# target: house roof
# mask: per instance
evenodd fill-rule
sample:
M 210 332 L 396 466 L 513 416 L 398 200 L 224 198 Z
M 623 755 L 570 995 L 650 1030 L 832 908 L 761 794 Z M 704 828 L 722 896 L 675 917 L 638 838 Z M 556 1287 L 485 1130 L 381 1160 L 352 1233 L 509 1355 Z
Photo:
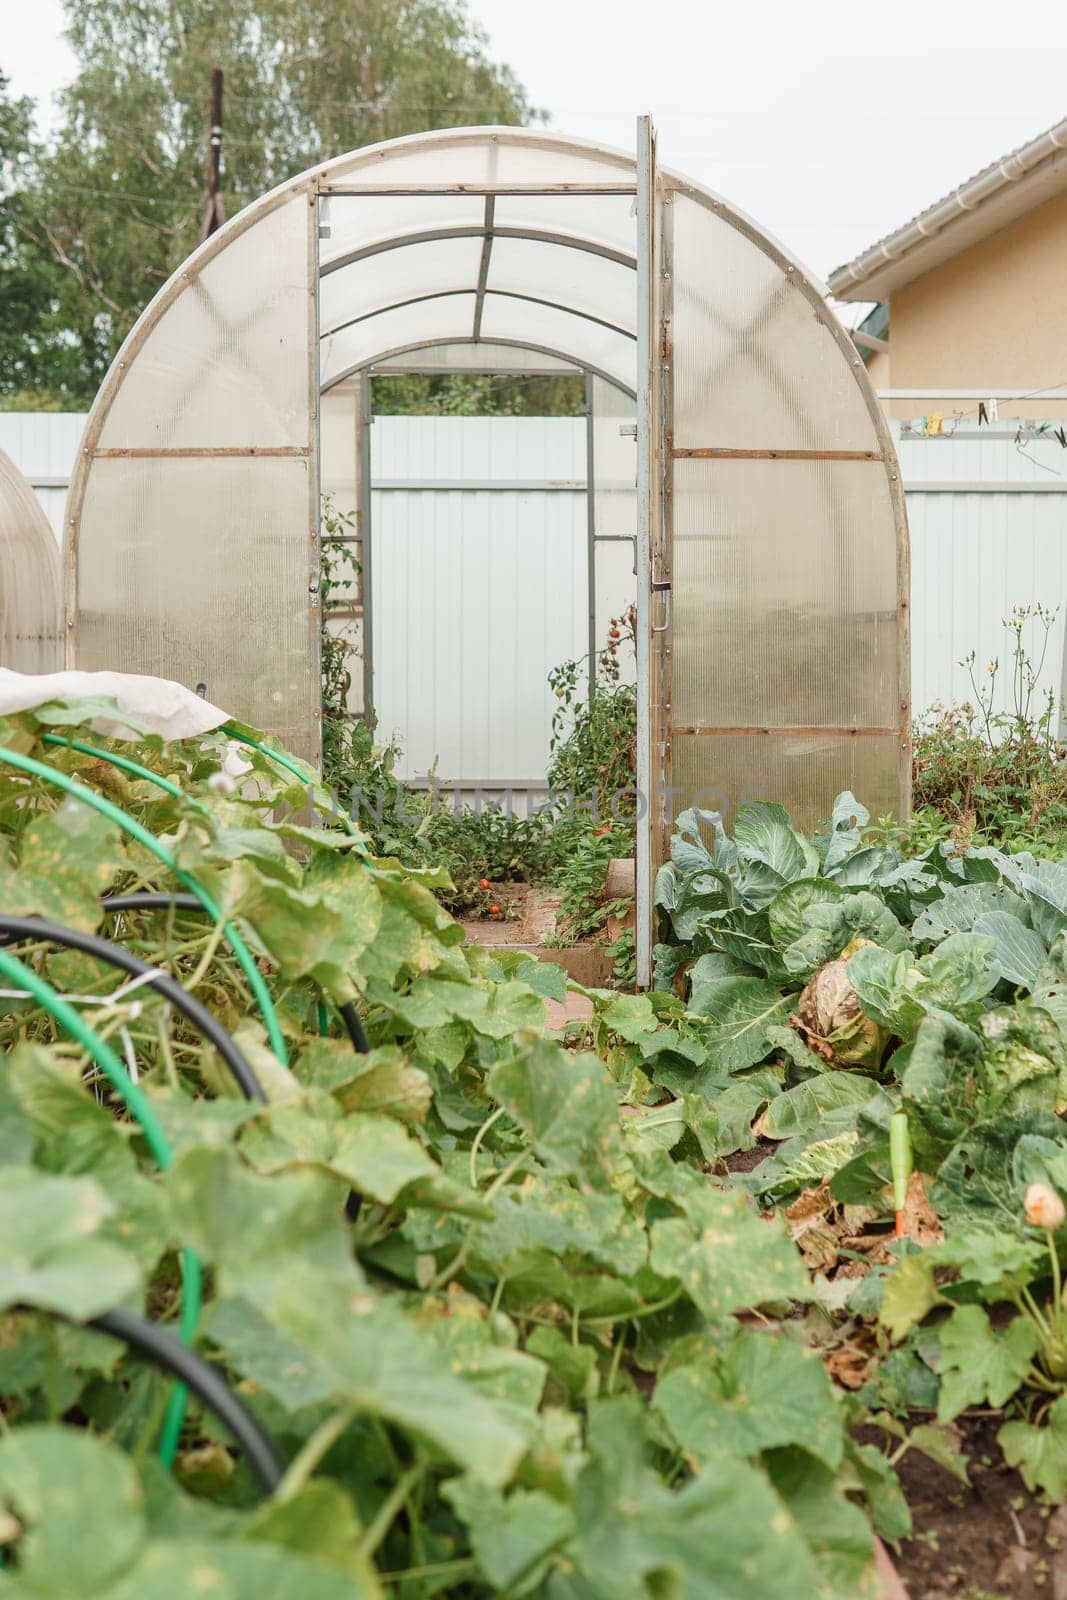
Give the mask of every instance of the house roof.
M 849 263 L 836 268 L 827 281 L 831 295 L 838 300 L 859 301 L 882 300 L 901 287 L 996 232 L 1020 216 L 1067 191 L 1067 117 L 1032 140 L 989 165 L 894 232 L 881 239 Z

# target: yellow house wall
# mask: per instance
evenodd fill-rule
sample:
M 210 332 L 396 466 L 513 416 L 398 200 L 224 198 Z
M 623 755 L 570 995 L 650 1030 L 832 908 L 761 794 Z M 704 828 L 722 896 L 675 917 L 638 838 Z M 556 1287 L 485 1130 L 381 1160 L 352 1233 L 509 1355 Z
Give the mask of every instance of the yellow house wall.
M 1047 203 L 893 294 L 890 303 L 892 384 L 879 371 L 874 378 L 877 388 L 967 389 L 1014 388 L 1030 391 L 1051 387 L 1067 390 L 1067 297 L 1064 268 L 1067 257 L 1067 194 Z M 1051 402 L 1037 397 L 1028 401 L 999 401 L 999 417 L 1067 417 L 1067 402 Z M 935 401 L 896 401 L 885 403 L 889 416 L 914 417 L 937 408 Z M 943 401 L 946 418 L 955 410 L 971 410 L 976 402 Z
M 866 362 L 868 377 L 876 389 L 881 389 L 891 387 L 890 372 L 890 358 L 888 352 L 876 351 L 871 354 Z

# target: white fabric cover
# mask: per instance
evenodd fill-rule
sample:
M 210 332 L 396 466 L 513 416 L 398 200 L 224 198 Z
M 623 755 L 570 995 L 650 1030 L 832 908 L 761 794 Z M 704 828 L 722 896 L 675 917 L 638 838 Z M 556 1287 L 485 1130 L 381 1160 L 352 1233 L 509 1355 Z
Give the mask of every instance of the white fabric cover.
M 97 734 L 118 739 L 137 739 L 145 730 L 171 741 L 201 735 L 231 720 L 229 714 L 206 701 L 181 684 L 161 678 L 110 671 L 87 671 L 71 670 L 31 676 L 0 667 L 0 716 L 34 709 L 55 701 L 114 700 L 120 713 L 128 714 L 129 723 L 105 713 L 93 717 L 90 725 Z

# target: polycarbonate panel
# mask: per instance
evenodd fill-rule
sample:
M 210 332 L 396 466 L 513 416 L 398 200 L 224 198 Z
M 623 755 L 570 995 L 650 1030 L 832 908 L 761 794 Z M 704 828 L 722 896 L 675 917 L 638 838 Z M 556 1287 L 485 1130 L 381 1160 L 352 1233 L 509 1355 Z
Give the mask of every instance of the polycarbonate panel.
M 324 335 L 357 319 L 420 297 L 460 290 L 476 291 L 483 246 L 482 236 L 471 238 L 448 238 L 401 246 L 364 258 L 322 276 L 319 303 L 320 332 Z
M 346 374 L 373 361 L 376 357 L 421 341 L 443 341 L 470 336 L 473 326 L 475 295 L 471 293 L 439 297 L 402 308 L 390 309 L 322 339 L 320 343 L 320 383 L 324 389 Z
M 364 700 L 365 679 L 363 669 L 363 619 L 361 615 L 334 614 L 326 618 L 325 625 L 327 633 L 343 641 L 346 651 L 347 672 L 349 676 L 346 706 L 348 713 L 353 716 L 362 716 L 365 709 Z
M 62 667 L 64 650 L 60 613 L 60 562 L 56 539 L 29 482 L 10 457 L 0 449 L 0 667 L 31 674 L 53 672 Z
M 790 271 L 785 270 L 722 215 L 678 193 L 666 211 L 665 229 L 673 235 L 674 441 L 680 447 L 879 450 L 879 441 L 863 394 L 854 377 L 851 362 Z
M 494 228 L 516 228 L 533 233 L 554 233 L 578 237 L 636 258 L 636 228 L 633 197 L 629 195 L 584 195 L 579 197 L 554 194 L 512 196 L 502 195 L 495 198 Z
M 577 362 L 596 368 L 621 384 L 632 388 L 634 384 L 636 360 L 634 341 L 625 335 L 614 332 L 573 313 L 497 294 L 487 294 L 484 303 L 482 333 L 487 339 L 508 338 L 545 346 L 572 355 Z
M 320 486 L 322 501 L 322 537 L 348 541 L 359 541 L 359 475 L 360 461 L 358 434 L 359 380 L 336 387 L 322 396 L 320 411 Z M 349 609 L 360 604 L 359 574 L 350 564 L 337 558 L 329 598 L 332 606 Z M 349 548 L 357 565 L 362 560 L 360 543 L 349 543 Z
M 360 715 L 364 709 L 363 635 L 362 593 L 363 547 L 359 517 L 361 452 L 359 446 L 360 383 L 358 379 L 343 383 L 320 397 L 320 484 L 322 499 L 322 536 L 356 540 L 343 546 L 353 561 L 344 560 L 339 550 L 332 557 L 333 574 L 326 602 L 325 631 L 344 642 L 349 683 L 346 706 L 351 714 Z
M 309 624 L 308 459 L 259 458 L 183 459 L 100 459 L 94 464 L 82 510 L 77 573 L 78 667 L 153 674 L 205 689 L 208 698 L 234 716 L 277 734 L 287 746 L 311 758 L 317 753 L 319 716 L 315 631 Z
M 576 373 L 580 370 L 574 363 L 541 351 L 506 344 L 472 340 L 464 343 L 455 342 L 401 353 L 375 364 L 374 372 L 432 372 L 456 369 L 490 373 Z
M 564 183 L 624 184 L 633 182 L 632 160 L 547 137 L 543 141 L 522 132 L 513 137 L 496 132 L 475 131 L 470 134 L 397 141 L 392 147 L 381 147 L 370 154 L 363 151 L 329 166 L 322 176 L 328 185 L 350 185 L 356 188 L 456 184 L 487 187 L 542 183 L 549 188 Z
M 595 547 L 595 633 L 597 648 L 602 650 L 607 643 L 609 627 L 612 619 L 624 616 L 636 600 L 636 578 L 633 568 L 633 546 L 628 542 L 598 541 Z M 627 646 L 619 654 L 621 674 L 626 681 L 634 681 L 637 672 L 634 650 Z
M 484 197 L 459 194 L 432 194 L 415 196 L 375 195 L 343 196 L 324 195 L 319 200 L 320 263 L 324 268 L 356 251 L 365 250 L 395 238 L 416 233 L 423 234 L 449 228 L 470 227 L 481 228 L 485 212 Z
M 635 545 L 636 525 L 636 474 L 635 399 L 596 376 L 591 381 L 593 468 L 593 506 L 596 619 L 595 629 L 598 648 L 605 644 L 611 619 L 623 615 L 636 601 Z M 636 661 L 632 650 L 625 650 L 622 657 L 625 678 L 632 679 L 636 676 Z
M 308 348 L 310 305 L 309 229 L 315 216 L 302 192 L 252 225 L 202 267 L 151 327 L 143 344 L 128 361 L 128 368 L 104 421 L 97 447 L 221 447 L 307 445 L 311 438 L 310 366 Z
M 597 536 L 622 536 L 632 540 L 636 533 L 636 401 L 615 387 L 596 377 L 592 380 L 594 521 Z M 629 547 L 632 566 L 633 550 L 632 543 Z
M 341 514 L 354 515 L 358 502 L 358 440 L 357 436 L 359 388 L 358 380 L 337 386 L 321 397 L 320 408 L 320 484 L 322 496 Z
M 785 805 L 796 827 L 811 831 L 828 817 L 834 796 L 848 788 L 875 817 L 899 812 L 900 735 L 863 738 L 773 733 L 767 735 L 718 737 L 674 736 L 672 758 L 673 815 L 691 805 L 722 812 L 731 824 L 741 803 L 767 799 Z
M 632 334 L 635 328 L 636 300 L 636 271 L 602 256 L 586 251 L 530 239 L 494 237 L 486 286 L 491 292 L 527 295 L 570 308 L 581 314 L 607 321 Z
M 900 722 L 896 546 L 888 484 L 881 463 L 826 461 L 677 461 L 674 472 L 673 587 L 673 722 L 675 727 L 894 728 Z

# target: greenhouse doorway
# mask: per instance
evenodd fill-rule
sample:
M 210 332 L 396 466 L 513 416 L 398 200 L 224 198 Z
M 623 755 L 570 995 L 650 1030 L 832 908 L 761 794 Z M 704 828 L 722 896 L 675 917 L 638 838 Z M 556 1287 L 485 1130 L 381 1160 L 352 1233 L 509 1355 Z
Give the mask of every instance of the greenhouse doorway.
M 558 702 L 548 681 L 552 670 L 572 660 L 591 682 L 612 621 L 634 604 L 634 399 L 561 358 L 513 347 L 477 345 L 408 352 L 346 377 L 322 394 L 321 457 L 325 538 L 349 549 L 350 583 L 330 589 L 326 626 L 350 646 L 350 712 L 373 721 L 378 742 L 396 746 L 396 774 L 417 787 L 434 783 L 468 797 L 478 791 L 522 812 L 546 801 L 553 720 Z M 419 407 L 430 383 L 440 405 L 443 379 L 446 406 L 487 408 L 497 394 L 510 414 L 398 414 L 398 408 Z M 421 387 L 413 400 L 410 378 Z

